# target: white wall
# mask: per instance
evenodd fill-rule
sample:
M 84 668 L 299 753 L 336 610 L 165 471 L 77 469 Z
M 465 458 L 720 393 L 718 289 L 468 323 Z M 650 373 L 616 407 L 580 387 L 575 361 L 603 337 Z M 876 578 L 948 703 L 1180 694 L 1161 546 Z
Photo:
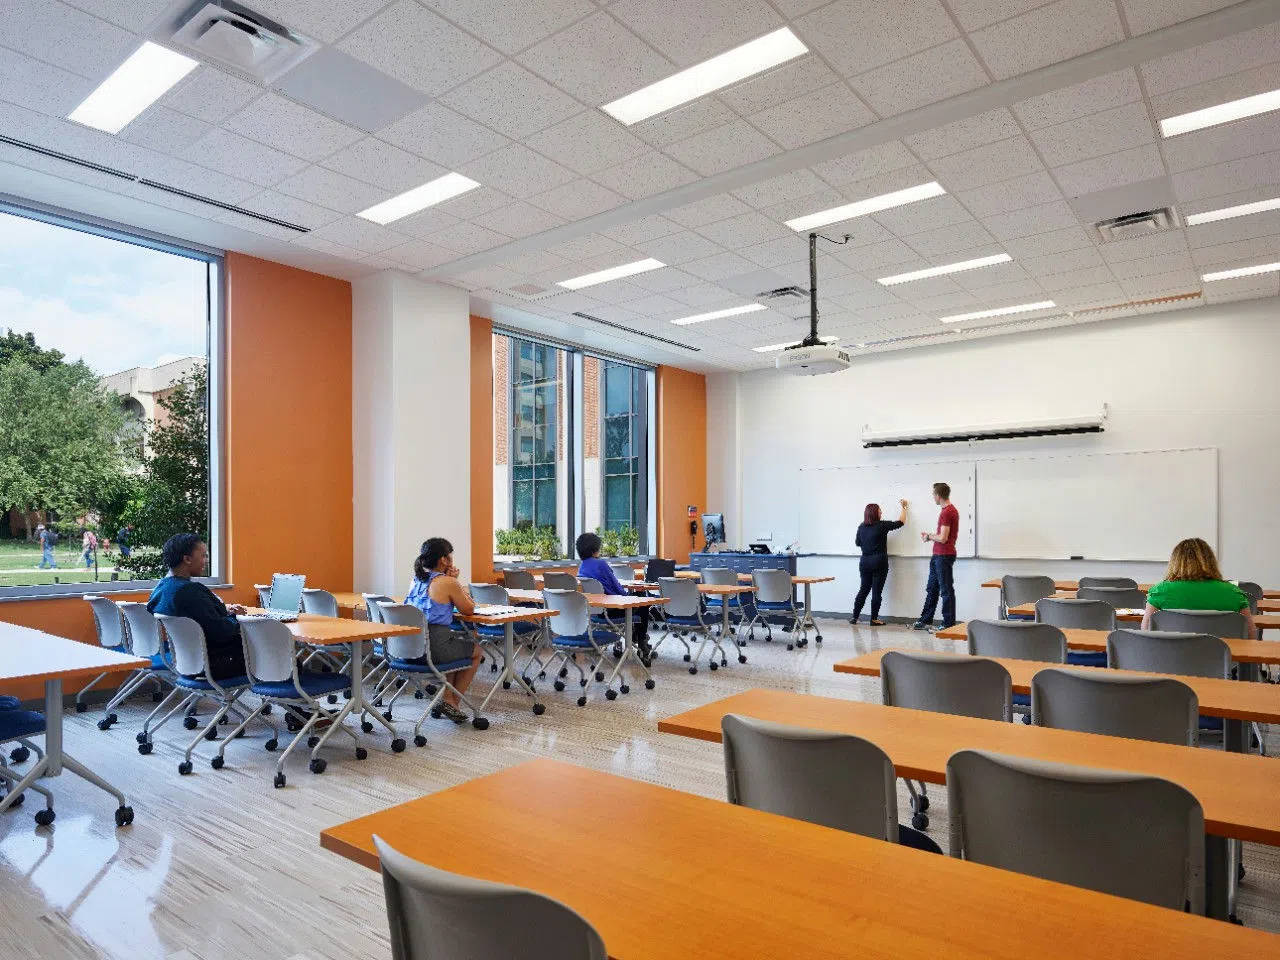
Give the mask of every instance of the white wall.
M 1115 451 L 1210 446 L 1219 448 L 1219 548 L 1225 576 L 1280 586 L 1280 515 L 1274 502 L 1280 468 L 1280 301 L 1273 298 L 1061 329 L 859 358 L 845 373 L 809 378 L 769 371 L 708 377 L 709 507 L 724 509 L 731 539 L 745 543 L 768 531 L 777 550 L 797 536 L 796 478 L 799 467 L 1009 456 L 1054 452 Z M 883 450 L 863 450 L 859 437 L 865 423 L 881 429 L 1068 415 L 1100 407 L 1108 403 L 1111 416 L 1104 434 Z M 1162 564 L 960 560 L 955 567 L 959 618 L 993 615 L 997 591 L 980 589 L 981 581 L 1007 573 L 1043 573 L 1065 579 L 1104 571 L 1148 581 L 1161 577 Z M 836 574 L 837 583 L 814 588 L 816 609 L 849 612 L 858 582 L 856 556 L 815 558 L 801 561 L 801 571 Z M 894 558 L 882 614 L 901 618 L 919 615 L 928 560 Z M 908 536 L 934 524 L 937 515 L 928 490 L 919 491 Z
M 447 285 L 426 283 L 392 270 L 353 282 L 353 355 L 355 588 L 396 594 L 406 588 L 421 541 L 431 536 L 444 536 L 454 544 L 455 561 L 466 579 L 470 571 L 470 367 L 469 298 L 467 292 Z

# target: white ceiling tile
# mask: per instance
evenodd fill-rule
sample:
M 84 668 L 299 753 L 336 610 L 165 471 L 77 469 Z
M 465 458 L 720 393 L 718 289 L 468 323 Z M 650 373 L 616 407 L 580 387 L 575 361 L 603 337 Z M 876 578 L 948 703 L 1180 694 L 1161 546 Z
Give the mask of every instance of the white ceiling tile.
M 663 216 L 686 228 L 694 228 L 750 212 L 750 208 L 732 194 L 725 193 L 716 195 L 666 211 Z
M 1151 96 L 1150 101 L 1152 116 L 1162 119 L 1199 110 L 1251 96 L 1260 92 L 1280 88 L 1280 62 L 1244 70 L 1191 86 Z M 1210 134 L 1231 129 L 1235 123 L 1197 132 Z M 1186 134 L 1167 141 L 1170 145 L 1181 142 L 1195 134 Z
M 975 115 L 905 138 L 905 143 L 919 159 L 926 161 L 1017 136 L 1021 132 L 1008 109 L 1001 108 Z
M 1151 257 L 1133 259 L 1111 264 L 1112 271 L 1116 278 L 1123 282 L 1138 278 L 1182 271 L 1193 271 L 1194 267 L 1189 251 L 1179 251 Z
M 452 275 L 450 279 L 463 285 L 469 290 L 487 289 L 497 291 L 505 290 L 522 282 L 524 277 L 500 266 L 489 266 L 466 271 Z
M 1156 95 L 1210 81 L 1246 70 L 1280 61 L 1280 22 L 1271 24 L 1177 52 L 1144 64 L 1140 68 L 1149 95 Z
M 1180 172 L 1273 151 L 1280 151 L 1280 115 L 1273 113 L 1176 137 L 1164 142 L 1163 148 L 1170 172 Z
M 1142 34 L 1229 6 L 1237 0 L 1119 0 L 1132 34 Z
M 566 220 L 561 216 L 528 203 L 519 201 L 475 217 L 472 222 L 514 238 L 519 238 L 540 233 L 564 224 Z
M 1113 0 L 1061 0 L 970 34 L 978 52 L 997 79 L 1009 78 L 1051 64 L 1061 62 L 1124 39 L 1124 33 Z
M 215 124 L 222 123 L 264 92 L 263 88 L 203 63 L 159 100 L 158 104 L 187 115 Z
M 593 180 L 633 200 L 640 199 L 662 193 L 698 179 L 694 173 L 663 154 L 647 149 L 645 153 L 618 165 L 594 174 Z
M 625 198 L 601 185 L 587 180 L 577 180 L 529 198 L 529 202 L 571 221 L 581 219 L 613 208 L 625 202 Z
M 59 117 L 66 117 L 96 86 L 94 81 L 0 46 L 0 99 L 28 109 Z
M 339 151 L 323 161 L 323 166 L 379 187 L 395 195 L 439 177 L 448 172 L 445 168 L 378 139 L 367 137 Z
M 1004 20 L 1045 4 L 1046 0 L 948 0 L 948 5 L 965 31 L 976 30 L 999 21 Z
M 264 186 L 272 186 L 287 177 L 295 175 L 308 165 L 305 161 L 226 130 L 216 128 L 178 154 L 191 161 L 233 176 L 239 176 Z
M 312 231 L 312 236 L 343 244 L 368 254 L 379 254 L 407 242 L 409 238 L 391 228 L 352 216 L 334 221 Z
M 839 76 L 817 56 L 810 55 L 801 57 L 758 76 L 739 83 L 719 93 L 720 100 L 744 117 L 793 100 L 803 95 L 830 85 L 838 80 Z
M 815 193 L 788 199 L 763 209 L 762 212 L 778 221 L 782 222 L 845 204 L 849 202 L 843 190 L 832 187 L 826 187 Z M 876 229 L 881 229 L 871 221 Z
M 491 186 L 481 186 L 430 209 L 436 211 L 442 211 L 459 220 L 471 220 L 510 203 L 515 199 Z
M 424 270 L 433 268 L 458 259 L 458 254 L 454 251 L 424 240 L 413 240 L 384 252 L 387 258 Z
M 312 234 L 308 234 L 292 240 L 295 245 L 318 251 L 338 259 L 357 263 L 364 254 L 360 251 L 347 245 L 325 239 Z
M 1158 146 L 1154 143 L 1109 155 L 1055 168 L 1053 174 L 1065 193 L 1071 198 L 1164 176 L 1166 172 Z
M 952 191 L 962 191 L 1026 175 L 1044 168 L 1028 139 L 1020 136 L 930 161 L 928 165 L 943 186 Z
M 809 46 L 820 53 L 838 70 L 848 76 L 863 73 L 872 68 L 902 58 L 958 36 L 958 30 L 938 0 L 895 0 L 891 4 L 875 0 L 837 0 L 827 6 L 798 18 L 793 25 Z
M 351 214 L 358 212 L 386 199 L 384 190 L 318 166 L 312 166 L 299 173 L 280 182 L 274 187 L 278 192 L 328 208 Z
M 609 5 L 609 12 L 682 68 L 709 58 L 764 35 L 783 25 L 783 21 L 766 0 L 700 0 L 696 4 L 682 0 L 617 0 Z
M 1143 100 L 1135 69 L 1126 68 L 1014 104 L 1013 110 L 1026 129 L 1035 130 L 1061 124 L 1116 107 Z
M 501 264 L 508 269 L 523 275 L 536 277 L 553 272 L 558 276 L 563 276 L 562 272 L 569 263 L 563 258 L 544 249 L 523 254 L 505 261 Z
M 1275 237 L 1265 237 L 1236 241 L 1210 246 L 1199 247 L 1193 244 L 1191 252 L 1194 263 L 1201 268 L 1232 268 L 1275 261 L 1279 243 Z
M 807 260 L 807 245 L 803 237 L 793 233 L 790 237 L 782 238 L 757 244 L 740 249 L 737 252 L 757 265 L 765 267 L 776 267 Z
M 699 280 L 684 271 L 668 267 L 664 269 L 651 271 L 631 277 L 631 281 L 634 285 L 653 292 L 674 295 L 676 292 L 699 284 Z
M 412 0 L 399 0 L 362 25 L 338 44 L 338 48 L 412 87 L 432 96 L 438 95 L 501 61 L 501 55 Z
M 738 188 L 733 191 L 733 195 L 754 208 L 767 208 L 794 198 L 812 195 L 825 189 L 827 185 L 811 171 L 807 169 L 799 169 Z
M 509 137 L 520 139 L 568 118 L 579 112 L 582 108 L 575 100 L 512 61 L 506 61 L 499 66 L 463 84 L 439 99 L 442 104 Z
M 629 254 L 635 252 L 630 246 L 625 245 L 599 234 L 593 234 L 562 242 L 553 246 L 548 250 L 572 262 L 586 260 L 593 257 L 601 256 L 614 259 L 618 262 L 625 262 L 624 258 Z
M 410 152 L 420 155 L 451 169 L 455 169 L 467 162 L 503 147 L 509 143 L 507 138 L 437 103 L 431 103 L 378 132 L 380 138 Z
M 587 175 L 612 167 L 646 153 L 650 148 L 619 123 L 599 110 L 587 110 L 554 125 L 527 138 L 527 145 L 580 174 Z
M 987 72 L 974 56 L 964 40 L 957 39 L 904 59 L 855 76 L 849 83 L 880 116 L 891 116 L 985 86 L 991 82 Z
M 292 197 L 270 190 L 252 195 L 244 203 L 245 208 L 288 222 L 314 230 L 342 218 L 338 212 Z
M 628 304 L 647 295 L 647 291 L 635 285 L 629 280 L 620 280 L 606 283 L 592 288 L 592 295 L 603 303 L 619 305 Z M 576 271 L 585 266 L 591 270 L 600 269 L 613 263 L 613 261 L 602 260 L 581 264 L 572 268 Z M 612 312 L 596 311 L 591 311 L 606 319 L 613 319 L 624 314 Z M 625 315 L 634 321 L 639 315 L 625 306 Z
M 973 217 L 954 196 L 945 195 L 883 211 L 872 216 L 876 221 L 897 236 L 905 237 L 943 227 L 971 221 Z
M 523 0 L 519 3 L 505 4 L 498 10 L 483 0 L 419 0 L 509 56 L 547 37 L 598 9 L 590 0 Z
M 671 292 L 671 299 L 690 307 L 700 307 L 724 303 L 731 297 L 730 293 L 718 285 L 703 282 L 695 285 Z M 655 275 L 659 273 L 664 271 L 655 271 Z
M 100 82 L 119 66 L 141 43 L 132 33 L 56 0 L 4 0 L 4 28 L 0 38 L 5 46 L 77 74 Z
M 727 249 L 736 250 L 769 240 L 786 239 L 794 238 L 794 233 L 771 219 L 759 213 L 752 212 L 698 227 L 697 232 Z
M 1059 253 L 1093 246 L 1094 242 L 1082 227 L 1076 225 L 1064 229 L 1007 240 L 1004 245 L 1007 251 L 1019 262 L 1024 262 L 1028 258 Z
M 1047 298 L 1045 290 L 1033 278 L 1001 284 L 996 284 L 989 287 L 973 290 L 973 295 L 987 307 L 1001 306 L 1023 302 L 1037 302 Z
M 362 132 L 276 94 L 266 93 L 246 106 L 225 122 L 226 128 L 249 138 L 310 161 L 315 162 L 364 137 Z
M 132 31 L 140 32 L 150 27 L 159 14 L 172 5 L 168 0 L 68 0 L 73 6 Z
M 674 64 L 659 54 L 605 12 L 601 11 L 552 36 L 519 56 L 520 62 L 590 107 L 596 107 L 654 82 L 676 71 Z
M 290 29 L 325 43 L 333 43 L 387 4 L 387 0 L 343 0 L 339 3 L 332 0 L 254 0 L 250 7 L 262 14 L 275 20 Z
M 1276 296 L 1280 289 L 1280 275 L 1270 274 L 1231 280 L 1213 282 L 1205 285 L 1203 295 L 1206 303 L 1223 303 L 1246 299 Z
M 630 245 L 679 232 L 680 226 L 657 214 L 624 223 L 606 231 L 609 238 L 624 245 Z
M 653 146 L 661 148 L 703 132 L 720 127 L 737 119 L 737 115 L 717 97 L 704 97 L 687 105 L 641 122 L 630 127 L 631 132 Z
M 1187 251 L 1187 236 L 1184 231 L 1172 230 L 1162 233 L 1099 245 L 1098 249 L 1105 260 L 1113 264 L 1119 264 L 1130 260 L 1147 258 Z
M 1054 292 L 1053 298 L 1060 307 L 1068 309 L 1080 309 L 1128 302 L 1127 297 L 1117 281 L 1078 287 Z
M 914 298 L 910 301 L 920 313 L 936 319 L 949 314 L 976 309 L 981 306 L 976 297 L 965 291 L 952 293 L 926 298 Z
M 1201 168 L 1173 175 L 1172 180 L 1175 194 L 1180 201 L 1187 202 L 1218 196 L 1228 191 L 1242 191 L 1265 186 L 1280 185 L 1280 150 Z
M 984 222 L 987 228 L 996 239 L 1003 241 L 1067 228 L 1079 225 L 1079 221 L 1065 201 L 1059 201 L 987 218 Z
M 448 249 L 455 250 L 460 256 L 466 256 L 506 244 L 510 238 L 496 231 L 471 223 L 458 223 L 425 238 L 426 241 Z
M 980 298 L 989 290 L 1006 288 L 1016 284 L 1039 286 L 1018 263 L 1006 262 L 979 269 L 970 270 L 955 274 L 953 278 L 957 284 Z M 977 248 L 972 251 L 975 256 L 987 256 L 1001 251 L 995 245 L 984 248 Z
M 704 176 L 722 172 L 780 153 L 778 146 L 744 120 L 738 120 L 722 127 L 708 131 L 667 147 L 665 153 Z
M 212 130 L 211 126 L 203 121 L 160 106 L 153 106 L 126 126 L 118 135 L 122 139 L 165 153 L 179 153 Z M 237 175 L 246 175 L 239 171 L 233 171 Z
M 963 253 L 967 255 L 972 250 L 995 245 L 990 233 L 980 223 L 969 221 L 915 234 L 906 241 L 910 247 L 924 257 L 931 259 Z
M 1201 247 L 1237 240 L 1252 239 L 1262 237 L 1280 237 L 1280 210 L 1235 219 L 1220 221 L 1197 225 L 1187 228 L 1187 234 L 1191 243 Z M 1280 196 L 1280 184 L 1274 192 Z M 1277 253 L 1280 254 L 1280 242 L 1277 242 Z
M 1030 276 L 1044 276 L 1094 268 L 1106 265 L 1096 246 L 1088 246 L 1037 256 L 1018 257 L 1018 262 Z
M 721 247 L 704 237 L 690 231 L 682 232 L 635 243 L 635 249 L 666 264 L 681 265 L 723 252 Z
M 667 314 L 682 310 L 684 305 L 678 301 L 658 294 L 652 294 L 629 302 L 626 307 L 645 317 L 660 317 Z
M 518 198 L 525 198 L 575 179 L 574 175 L 562 166 L 519 144 L 512 144 L 463 166 L 461 172 L 483 184 L 487 184 Z
M 876 117 L 842 80 L 832 85 L 753 115 L 749 119 L 752 124 L 786 149 L 792 149 L 856 129 L 874 121 Z
M 817 164 L 812 169 L 822 179 L 833 186 L 840 187 L 853 182 L 866 180 L 886 173 L 915 165 L 917 161 L 901 141 L 891 141 Z
M 886 267 L 894 267 L 915 260 L 918 253 L 902 241 L 895 238 L 864 246 L 860 246 L 852 250 L 838 249 L 834 252 L 833 256 L 856 270 L 872 275 Z
M 1096 113 L 1083 118 L 1031 132 L 1029 136 L 1040 152 L 1046 164 L 1057 167 L 1155 142 L 1155 129 L 1144 103 L 1137 102 Z
M 919 280 L 894 288 L 894 294 L 913 304 L 936 297 L 946 296 L 951 297 L 962 296 L 968 299 L 973 296 L 970 292 L 961 287 L 950 277 L 941 276 Z M 927 266 L 927 263 L 909 263 L 900 265 L 900 273 Z
M 1070 289 L 1078 289 L 1099 284 L 1106 284 L 1114 282 L 1115 278 L 1108 266 L 1104 265 L 1085 269 L 1042 275 L 1037 278 L 1040 285 L 1051 294 Z
M 980 218 L 1062 199 L 1061 192 L 1052 177 L 1046 172 L 1036 172 L 1023 177 L 992 184 L 958 194 L 958 198 L 972 214 Z

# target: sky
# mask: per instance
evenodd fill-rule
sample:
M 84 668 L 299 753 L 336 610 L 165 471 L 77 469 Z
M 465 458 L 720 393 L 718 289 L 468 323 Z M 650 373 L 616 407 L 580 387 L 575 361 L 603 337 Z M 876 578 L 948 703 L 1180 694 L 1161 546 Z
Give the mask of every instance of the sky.
M 0 331 L 33 332 L 40 347 L 59 349 L 71 360 L 81 359 L 100 376 L 139 366 L 155 366 L 181 357 L 206 354 L 205 262 L 199 261 L 0 212 Z

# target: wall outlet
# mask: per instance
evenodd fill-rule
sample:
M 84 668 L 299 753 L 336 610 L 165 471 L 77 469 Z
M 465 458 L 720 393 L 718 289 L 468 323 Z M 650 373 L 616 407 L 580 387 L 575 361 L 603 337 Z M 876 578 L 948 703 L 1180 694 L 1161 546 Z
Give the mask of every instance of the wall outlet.
M 755 541 L 766 542 L 773 540 L 771 532 L 762 532 L 756 534 Z

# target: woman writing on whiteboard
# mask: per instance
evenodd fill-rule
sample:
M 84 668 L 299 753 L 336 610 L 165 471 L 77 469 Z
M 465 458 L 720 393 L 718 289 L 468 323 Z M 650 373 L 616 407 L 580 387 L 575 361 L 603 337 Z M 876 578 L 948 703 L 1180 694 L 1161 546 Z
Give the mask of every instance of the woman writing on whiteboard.
M 1173 550 L 1164 581 L 1153 585 L 1148 592 L 1141 628 L 1150 631 L 1155 611 L 1164 609 L 1237 612 L 1243 616 L 1247 625 L 1247 639 L 1256 638 L 1256 628 L 1248 599 L 1236 584 L 1223 580 L 1213 549 L 1203 539 L 1194 538 L 1181 541 Z
M 883 521 L 880 506 L 874 503 L 867 505 L 864 511 L 864 520 L 857 530 L 855 542 L 861 551 L 859 569 L 861 582 L 854 604 L 851 623 L 857 623 L 869 593 L 871 597 L 870 624 L 874 626 L 885 625 L 879 618 L 883 590 L 889 570 L 887 547 L 887 537 L 889 533 L 904 526 L 907 516 L 908 501 L 904 499 L 900 501 L 900 515 L 897 521 Z

